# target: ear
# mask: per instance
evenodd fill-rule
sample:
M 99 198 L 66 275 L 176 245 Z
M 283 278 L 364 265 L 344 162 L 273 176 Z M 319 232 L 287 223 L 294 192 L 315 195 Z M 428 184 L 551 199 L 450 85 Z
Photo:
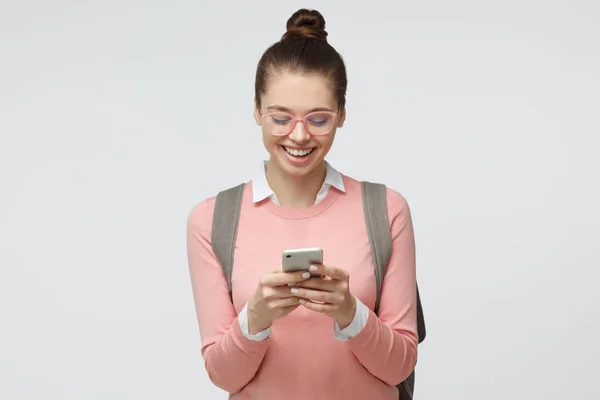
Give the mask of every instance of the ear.
M 337 128 L 342 128 L 344 124 L 346 117 L 346 109 L 344 105 L 340 111 L 339 116 Z
M 261 116 L 257 105 L 256 96 L 254 99 L 254 118 L 256 123 L 260 126 L 261 124 Z

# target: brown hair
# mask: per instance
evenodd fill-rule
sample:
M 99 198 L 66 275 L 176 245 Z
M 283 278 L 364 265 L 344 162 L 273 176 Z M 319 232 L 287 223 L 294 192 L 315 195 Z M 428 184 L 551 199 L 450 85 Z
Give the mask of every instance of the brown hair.
M 286 71 L 307 74 L 318 74 L 323 76 L 331 82 L 333 91 L 338 101 L 338 106 L 340 110 L 345 106 L 347 85 L 346 69 L 341 55 L 328 43 L 324 17 L 317 10 L 300 9 L 289 18 L 286 25 L 287 30 L 280 40 L 268 48 L 261 57 L 257 67 L 255 83 L 255 95 L 257 108 L 261 108 L 261 95 L 265 93 L 268 77 L 276 73 Z

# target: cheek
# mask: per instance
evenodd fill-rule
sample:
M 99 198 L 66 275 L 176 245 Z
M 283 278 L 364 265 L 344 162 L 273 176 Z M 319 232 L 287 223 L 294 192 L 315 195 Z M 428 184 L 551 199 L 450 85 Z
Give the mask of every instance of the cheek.
M 279 144 L 280 138 L 274 136 L 267 133 L 266 134 L 263 130 L 262 136 L 264 145 L 268 151 L 271 151 L 271 149 Z
M 331 136 L 323 137 L 319 137 L 317 140 L 321 148 L 322 148 L 326 151 L 328 151 L 331 147 L 333 143 L 335 135 L 329 135 Z

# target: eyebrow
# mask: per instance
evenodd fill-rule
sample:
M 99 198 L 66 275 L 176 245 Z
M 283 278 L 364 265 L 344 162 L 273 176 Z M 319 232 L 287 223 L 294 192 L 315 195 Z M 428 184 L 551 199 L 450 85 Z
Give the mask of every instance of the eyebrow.
M 267 106 L 267 110 L 273 110 L 286 112 L 291 113 L 292 111 L 288 108 L 283 106 L 277 105 Z M 334 111 L 327 107 L 318 107 L 308 110 L 308 113 L 319 111 L 326 111 L 330 112 Z

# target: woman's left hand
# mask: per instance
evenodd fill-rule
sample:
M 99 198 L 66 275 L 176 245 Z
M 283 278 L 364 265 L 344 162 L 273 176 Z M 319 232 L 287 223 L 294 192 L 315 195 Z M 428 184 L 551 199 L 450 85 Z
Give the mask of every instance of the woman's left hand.
M 349 275 L 347 271 L 333 266 L 315 264 L 311 269 L 311 273 L 323 275 L 323 278 L 313 278 L 300 282 L 291 287 L 291 293 L 300 298 L 300 303 L 307 308 L 317 312 L 323 313 L 333 318 L 341 329 L 345 328 L 353 321 L 356 310 L 356 300 L 349 290 Z

